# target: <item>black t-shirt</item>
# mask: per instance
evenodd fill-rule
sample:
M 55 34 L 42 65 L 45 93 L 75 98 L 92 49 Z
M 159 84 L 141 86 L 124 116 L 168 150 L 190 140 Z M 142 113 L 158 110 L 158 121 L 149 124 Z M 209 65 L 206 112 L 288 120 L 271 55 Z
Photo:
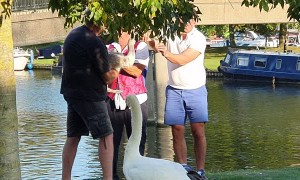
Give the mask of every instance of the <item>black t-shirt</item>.
M 103 43 L 90 29 L 85 26 L 80 26 L 70 32 L 66 39 L 64 43 L 63 54 L 64 55 L 63 70 L 61 89 L 61 94 L 68 98 L 73 98 L 90 101 L 98 101 L 105 100 L 107 92 L 107 88 L 104 82 L 101 77 L 103 74 L 109 71 L 108 56 L 107 48 Z

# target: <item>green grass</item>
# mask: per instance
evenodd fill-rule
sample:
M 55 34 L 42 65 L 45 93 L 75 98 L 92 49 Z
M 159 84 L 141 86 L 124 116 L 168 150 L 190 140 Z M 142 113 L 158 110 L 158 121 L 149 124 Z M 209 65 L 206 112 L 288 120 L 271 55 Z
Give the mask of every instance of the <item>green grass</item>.
M 243 170 L 233 171 L 209 173 L 208 171 L 207 175 L 208 179 L 213 180 L 299 180 L 300 178 L 300 166 L 297 166 L 293 167 L 289 167 L 280 169 L 268 170 Z
M 218 66 L 219 66 L 220 60 L 224 59 L 225 56 L 227 51 L 227 47 L 220 47 L 216 48 L 207 48 L 205 54 L 205 58 L 204 65 L 206 69 L 216 71 Z
M 26 50 L 27 49 L 32 49 L 34 53 L 35 58 L 37 56 L 37 52 L 36 49 L 46 48 L 49 47 L 56 45 L 63 45 L 64 41 L 59 41 L 57 42 L 48 43 L 44 44 L 40 44 L 27 46 L 23 46 L 22 49 Z M 49 58 L 51 59 L 34 59 L 33 64 L 35 66 L 51 66 L 53 65 L 53 61 L 56 59 L 52 58 Z
M 36 66 L 52 66 L 53 64 L 54 59 L 36 59 L 33 61 L 33 65 Z

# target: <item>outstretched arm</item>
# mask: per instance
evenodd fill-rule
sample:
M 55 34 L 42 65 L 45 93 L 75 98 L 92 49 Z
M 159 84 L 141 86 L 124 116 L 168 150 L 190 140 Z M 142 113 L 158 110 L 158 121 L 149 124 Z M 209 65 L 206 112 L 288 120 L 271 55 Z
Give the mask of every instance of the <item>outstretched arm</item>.
M 127 73 L 132 76 L 137 77 L 141 75 L 145 67 L 146 66 L 138 63 L 134 64 L 133 66 L 124 68 L 121 70 L 123 70 Z
M 162 53 L 163 56 L 171 62 L 175 64 L 182 65 L 184 65 L 192 61 L 198 57 L 201 53 L 198 51 L 194 49 L 190 48 L 186 49 L 186 50 L 179 54 L 174 54 L 167 50 L 167 47 L 163 44 L 161 43 L 157 45 L 157 50 Z

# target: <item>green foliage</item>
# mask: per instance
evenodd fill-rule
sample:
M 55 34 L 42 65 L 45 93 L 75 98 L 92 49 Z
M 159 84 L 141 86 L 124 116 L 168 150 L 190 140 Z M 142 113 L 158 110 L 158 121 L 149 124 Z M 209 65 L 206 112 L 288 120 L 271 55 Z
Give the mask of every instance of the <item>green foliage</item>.
M 300 23 L 292 23 L 288 24 L 288 29 L 296 29 L 300 30 Z
M 209 37 L 212 36 L 222 37 L 227 38 L 229 37 L 229 26 L 227 25 L 201 25 L 196 27 L 204 34 Z
M 263 9 L 264 11 L 268 11 L 271 9 L 276 8 L 279 4 L 282 8 L 286 5 L 288 5 L 287 15 L 290 19 L 294 19 L 300 22 L 300 1 L 298 0 L 243 0 L 242 5 L 242 6 L 244 5 L 247 7 L 253 6 L 254 7 L 259 7 L 260 11 Z
M 11 16 L 11 10 L 12 4 L 12 0 L 0 0 L 0 28 L 2 25 L 2 23 L 4 19 Z
M 266 37 L 270 37 L 271 35 L 275 35 L 277 28 L 278 25 L 276 24 L 257 24 L 253 25 L 253 30 L 261 35 L 264 35 Z
M 84 23 L 86 19 L 99 26 L 105 26 L 109 33 L 108 38 L 116 40 L 121 30 L 131 32 L 133 37 L 137 38 L 151 29 L 151 38 L 155 35 L 161 39 L 165 36 L 169 36 L 174 37 L 175 33 L 179 34 L 183 29 L 179 19 L 180 17 L 184 23 L 193 17 L 196 21 L 200 20 L 199 15 L 201 13 L 197 7 L 191 2 L 194 0 L 124 0 L 120 1 L 102 0 L 50 0 L 49 7 L 53 12 L 58 11 L 59 15 L 66 18 L 65 27 L 72 27 L 77 22 Z M 87 16 L 85 12 L 88 7 L 91 13 Z

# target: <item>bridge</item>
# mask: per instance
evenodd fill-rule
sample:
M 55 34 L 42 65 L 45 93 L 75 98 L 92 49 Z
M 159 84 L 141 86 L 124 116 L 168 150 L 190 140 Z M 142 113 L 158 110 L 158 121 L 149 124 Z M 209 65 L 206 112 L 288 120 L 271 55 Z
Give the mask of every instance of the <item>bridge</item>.
M 15 0 L 12 10 L 13 10 L 12 17 L 12 23 L 14 46 L 22 46 L 39 44 L 60 41 L 64 39 L 70 30 L 71 29 L 64 29 L 64 18 L 58 17 L 58 13 L 53 13 L 47 9 L 49 0 L 29 0 L 25 1 L 19 0 Z M 200 9 L 202 13 L 201 18 L 200 25 L 212 25 L 235 24 L 249 24 L 272 23 L 285 23 L 290 22 L 287 18 L 286 9 L 277 8 L 272 10 L 269 12 L 260 12 L 258 8 L 247 7 L 241 6 L 242 0 L 195 0 L 194 2 Z

